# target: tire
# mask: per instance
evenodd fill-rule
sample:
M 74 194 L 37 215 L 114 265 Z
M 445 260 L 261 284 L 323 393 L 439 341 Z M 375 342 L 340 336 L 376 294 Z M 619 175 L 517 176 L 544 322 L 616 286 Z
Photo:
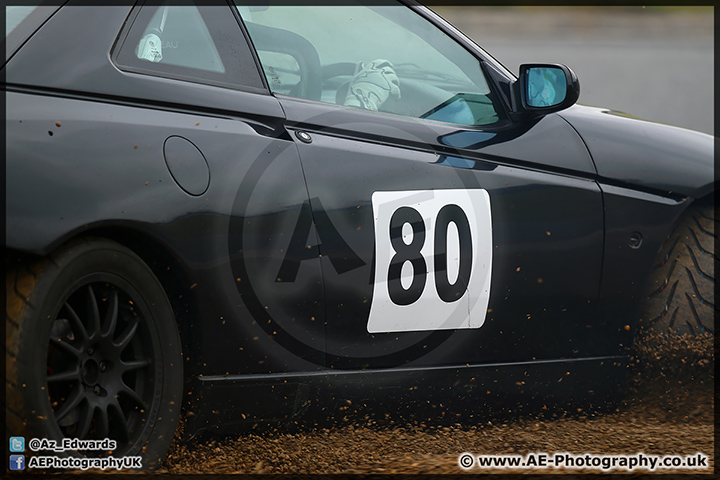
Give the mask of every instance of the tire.
M 101 239 L 82 239 L 71 242 L 47 257 L 35 261 L 8 266 L 6 272 L 6 422 L 8 435 L 59 440 L 63 438 L 102 439 L 108 438 L 118 443 L 111 453 L 113 457 L 141 456 L 142 470 L 154 470 L 166 454 L 178 423 L 182 402 L 183 381 L 181 344 L 172 309 L 162 286 L 147 265 L 130 250 L 112 241 Z M 111 454 L 107 450 L 72 452 L 66 455 L 96 457 Z
M 645 336 L 662 334 L 700 336 L 714 333 L 714 320 L 716 308 L 714 302 L 715 222 L 713 205 L 691 206 L 661 248 L 650 277 L 640 317 L 640 335 Z

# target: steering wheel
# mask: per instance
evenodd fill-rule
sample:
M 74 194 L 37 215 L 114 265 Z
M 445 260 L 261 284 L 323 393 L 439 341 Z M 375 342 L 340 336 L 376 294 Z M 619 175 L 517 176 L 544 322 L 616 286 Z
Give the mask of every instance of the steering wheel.
M 246 22 L 245 24 L 255 46 L 258 51 L 276 52 L 292 56 L 299 66 L 300 81 L 291 91 L 291 95 L 312 100 L 320 100 L 322 93 L 322 78 L 320 60 L 317 52 L 313 45 L 305 38 L 293 32 L 283 29 L 258 24 L 251 22 Z
M 324 86 L 328 84 L 328 80 L 338 77 L 347 76 L 351 78 L 340 83 L 336 90 L 335 103 L 340 105 L 344 104 L 345 99 L 349 86 L 350 80 L 354 74 L 357 66 L 357 64 L 352 62 L 338 62 L 322 66 L 321 71 L 322 84 Z

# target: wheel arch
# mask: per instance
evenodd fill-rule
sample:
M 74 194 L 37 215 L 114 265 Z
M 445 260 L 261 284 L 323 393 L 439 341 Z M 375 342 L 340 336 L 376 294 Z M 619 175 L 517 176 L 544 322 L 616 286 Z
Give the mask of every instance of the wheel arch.
M 28 251 L 11 247 L 6 248 L 6 269 L 19 262 L 30 262 L 49 255 L 71 242 L 80 239 L 102 238 L 113 241 L 127 248 L 137 255 L 152 271 L 161 284 L 172 307 L 182 344 L 183 359 L 192 358 L 193 345 L 190 339 L 194 338 L 194 319 L 199 318 L 197 300 L 191 287 L 192 283 L 187 268 L 178 255 L 174 254 L 169 246 L 156 237 L 138 228 L 114 225 L 97 225 L 58 238 L 39 251 Z
M 709 193 L 704 196 L 697 199 L 694 203 L 706 205 L 713 205 L 717 198 L 718 187 L 720 187 L 716 184 L 714 189 Z

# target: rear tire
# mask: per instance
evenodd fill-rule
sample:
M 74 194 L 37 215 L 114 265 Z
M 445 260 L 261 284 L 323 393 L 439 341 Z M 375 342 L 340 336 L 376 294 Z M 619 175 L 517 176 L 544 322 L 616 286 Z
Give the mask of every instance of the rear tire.
M 75 456 L 142 456 L 142 470 L 153 470 L 165 456 L 179 420 L 183 385 L 181 344 L 172 309 L 163 288 L 148 266 L 130 250 L 112 241 L 101 239 L 83 239 L 70 242 L 46 258 L 9 266 L 6 271 L 6 422 L 8 435 L 59 440 L 63 438 L 100 439 L 108 438 L 118 443 L 112 452 L 70 452 Z

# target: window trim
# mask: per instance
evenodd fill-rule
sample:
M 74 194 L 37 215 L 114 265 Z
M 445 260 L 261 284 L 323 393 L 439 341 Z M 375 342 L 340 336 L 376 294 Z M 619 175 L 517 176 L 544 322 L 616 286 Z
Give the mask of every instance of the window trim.
M 504 116 L 507 121 L 514 122 L 514 113 L 512 107 L 511 91 L 513 83 L 517 81 L 517 77 L 499 61 L 483 48 L 430 8 L 421 4 L 414 0 L 396 0 L 437 27 L 477 59 L 480 63 L 480 67 L 486 78 L 488 86 L 496 95 L 504 112 Z
M 234 17 L 240 28 L 254 60 L 256 69 L 258 72 L 265 90 L 268 94 L 273 95 L 272 91 L 263 70 L 262 64 L 254 44 L 250 36 L 244 21 L 241 16 L 236 3 L 232 0 L 226 0 Z
M 43 3 L 39 5 L 16 26 L 5 38 L 3 45 L 5 57 L 4 61 L 0 62 L 0 67 L 6 65 L 10 60 L 30 38 L 58 12 L 63 4 L 55 5 Z
M 127 53 L 130 46 L 125 44 L 134 39 L 130 35 L 144 8 L 158 7 L 157 2 L 151 1 L 140 1 L 133 7 L 110 52 L 110 59 L 114 66 L 123 72 L 146 75 L 162 78 L 225 88 L 255 93 L 270 94 L 263 73 L 258 70 L 256 56 L 253 46 L 248 42 L 246 32 L 241 24 L 237 23 L 237 32 L 245 42 L 243 47 L 250 52 L 256 78 L 255 86 L 243 81 L 252 77 L 251 73 L 243 75 L 236 62 L 229 62 L 223 45 L 217 43 L 213 31 L 208 29 L 219 55 L 226 67 L 226 72 L 222 73 L 209 71 L 182 66 L 164 64 L 159 68 L 148 62 L 137 63 L 126 60 L 133 57 Z M 204 20 L 203 9 L 209 6 L 198 2 L 192 2 Z M 228 2 L 222 2 L 228 9 L 234 10 Z M 227 81 L 226 78 L 236 78 L 240 81 Z M 238 34 L 238 44 L 243 44 Z

